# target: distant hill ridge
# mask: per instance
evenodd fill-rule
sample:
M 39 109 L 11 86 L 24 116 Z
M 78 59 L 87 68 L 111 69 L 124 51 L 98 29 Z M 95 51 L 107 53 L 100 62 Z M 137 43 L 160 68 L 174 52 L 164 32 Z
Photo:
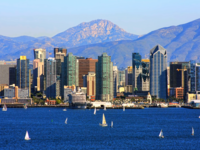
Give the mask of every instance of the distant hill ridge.
M 46 37 L 34 38 L 26 36 L 18 37 L 14 39 L 9 37 L 0 36 L 0 59 L 13 59 L 17 58 L 21 55 L 27 55 L 28 58 L 33 59 L 33 48 L 45 48 L 49 51 L 52 51 L 54 47 L 63 47 L 68 48 L 68 52 L 72 52 L 74 55 L 81 56 L 97 58 L 97 56 L 102 54 L 103 52 L 107 52 L 111 57 L 114 64 L 120 67 L 126 67 L 131 65 L 131 57 L 133 52 L 139 52 L 143 58 L 149 58 L 149 52 L 151 48 L 158 44 L 162 45 L 163 47 L 167 49 L 168 61 L 184 61 L 195 60 L 200 61 L 200 19 L 198 19 L 188 23 L 176 26 L 172 26 L 159 29 L 142 36 L 131 34 L 126 32 L 118 26 L 107 20 L 102 20 L 98 19 L 90 22 L 82 23 L 75 27 L 69 29 L 52 37 L 53 38 Z

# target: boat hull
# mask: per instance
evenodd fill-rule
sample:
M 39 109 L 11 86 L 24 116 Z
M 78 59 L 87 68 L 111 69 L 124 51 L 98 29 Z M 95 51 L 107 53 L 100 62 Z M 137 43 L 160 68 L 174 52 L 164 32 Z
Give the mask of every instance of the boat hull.
M 25 140 L 31 140 L 31 138 L 25 138 Z
M 105 124 L 98 124 L 103 127 L 107 127 L 109 125 Z

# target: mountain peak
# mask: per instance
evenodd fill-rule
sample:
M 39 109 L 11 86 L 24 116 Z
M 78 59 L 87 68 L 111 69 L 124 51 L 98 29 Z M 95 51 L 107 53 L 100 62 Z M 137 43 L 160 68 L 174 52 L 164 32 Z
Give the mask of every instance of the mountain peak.
M 88 22 L 84 22 L 76 26 L 69 29 L 54 36 L 53 39 L 57 41 L 58 40 L 63 42 L 67 42 L 67 45 L 71 44 L 70 47 L 74 47 L 74 45 L 78 46 L 83 45 L 99 43 L 106 42 L 124 40 L 134 40 L 138 38 L 138 36 L 133 34 L 127 33 L 126 31 L 122 29 L 118 26 L 111 22 L 107 20 L 97 19 L 99 20 L 95 20 Z

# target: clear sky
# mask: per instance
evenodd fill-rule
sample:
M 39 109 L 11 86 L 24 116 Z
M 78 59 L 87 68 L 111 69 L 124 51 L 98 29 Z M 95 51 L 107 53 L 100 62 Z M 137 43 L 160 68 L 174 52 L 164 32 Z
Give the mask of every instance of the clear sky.
M 125 30 L 130 33 L 141 35 L 149 32 L 156 29 L 173 25 L 177 25 L 186 23 L 194 20 L 200 18 L 200 0 L 0 0 L 0 35 L 15 37 L 17 36 L 26 35 L 36 37 L 43 36 L 47 36 L 51 37 L 59 33 L 77 25 L 83 22 L 87 22 L 98 19 L 105 19 L 110 21 L 116 24 Z

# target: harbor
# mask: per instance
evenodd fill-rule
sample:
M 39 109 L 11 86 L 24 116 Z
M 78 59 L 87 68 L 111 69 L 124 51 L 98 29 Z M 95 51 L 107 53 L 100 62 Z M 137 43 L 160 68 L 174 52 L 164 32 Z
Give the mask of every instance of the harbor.
M 67 111 L 63 111 L 63 108 L 55 107 L 40 107 L 34 108 L 28 109 L 8 108 L 7 112 L 0 112 L 1 128 L 1 135 L 5 135 L 0 137 L 1 149 L 16 149 L 17 146 L 20 150 L 27 146 L 30 149 L 124 149 L 125 146 L 128 149 L 156 149 L 162 147 L 164 143 L 166 146 L 161 149 L 186 149 L 198 149 L 199 145 L 200 130 L 199 130 L 200 114 L 198 110 L 194 109 L 189 110 L 182 108 L 158 108 L 154 107 L 146 109 L 130 109 L 126 108 L 124 112 L 122 108 L 118 109 L 101 109 L 97 110 L 95 116 L 93 109 L 87 109 L 83 110 L 79 109 L 67 109 Z M 103 127 L 98 124 L 102 124 L 102 116 L 104 113 L 107 127 Z M 27 130 L 28 132 L 30 140 L 24 140 L 26 132 Z M 160 130 L 165 138 L 159 138 Z M 191 135 L 193 126 L 194 136 Z

